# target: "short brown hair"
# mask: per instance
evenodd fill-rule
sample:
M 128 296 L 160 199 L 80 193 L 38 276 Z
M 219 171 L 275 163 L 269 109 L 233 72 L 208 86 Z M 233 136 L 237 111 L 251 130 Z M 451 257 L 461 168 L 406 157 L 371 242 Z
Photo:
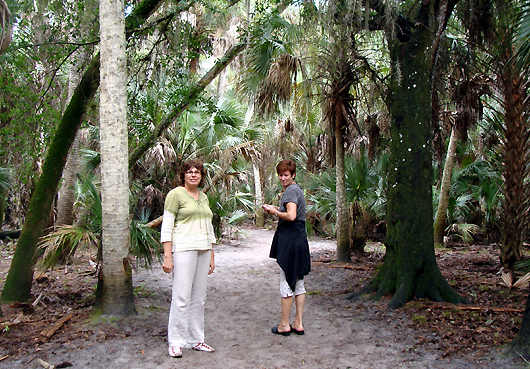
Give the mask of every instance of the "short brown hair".
M 197 158 L 193 159 L 192 159 L 185 162 L 180 169 L 179 176 L 180 181 L 179 185 L 184 187 L 185 181 L 185 176 L 186 172 L 192 168 L 196 168 L 197 170 L 201 172 L 201 180 L 199 184 L 199 188 L 203 185 L 206 173 L 203 164 L 201 160 Z
M 276 169 L 278 174 L 280 174 L 280 172 L 284 172 L 288 170 L 293 178 L 296 173 L 296 165 L 293 161 L 285 159 L 284 159 L 277 164 Z

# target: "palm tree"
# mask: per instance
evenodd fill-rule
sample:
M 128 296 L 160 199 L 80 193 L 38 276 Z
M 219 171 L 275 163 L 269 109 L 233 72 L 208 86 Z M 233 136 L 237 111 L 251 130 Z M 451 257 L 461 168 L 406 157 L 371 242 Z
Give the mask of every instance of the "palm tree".
M 530 2 L 525 1 L 521 6 L 517 22 L 517 30 L 515 33 L 515 40 L 518 47 L 516 50 L 516 74 L 527 76 L 528 68 L 530 64 L 528 57 L 528 51 L 530 47 Z M 508 346 L 508 352 L 519 355 L 526 359 L 530 359 L 530 293 L 527 298 L 526 306 L 521 325 L 521 328 L 516 337 Z M 527 135 L 530 128 L 525 124 L 524 134 Z M 522 106 L 527 109 L 529 105 L 525 104 Z M 527 157 L 528 152 L 526 150 L 524 158 Z M 523 112 L 527 115 L 528 109 Z M 521 161 L 525 159 L 520 158 Z
M 134 301 L 132 281 L 132 271 L 128 257 L 130 241 L 129 224 L 128 146 L 127 113 L 127 83 L 125 41 L 124 4 L 122 0 L 100 0 L 101 66 L 100 123 L 102 203 L 102 266 L 98 280 L 98 286 L 96 294 L 96 304 L 100 306 L 104 314 L 113 315 L 127 315 L 134 311 Z
M 530 108 L 527 91 L 530 80 L 527 68 L 517 69 L 514 60 L 516 49 L 514 38 L 518 1 L 508 1 L 501 3 L 492 1 L 489 7 L 481 7 L 477 4 L 477 11 L 469 11 L 470 20 L 469 25 L 470 31 L 475 37 L 474 42 L 479 45 L 487 45 L 492 60 L 490 64 L 498 82 L 494 94 L 495 104 L 494 108 L 503 117 L 498 122 L 497 127 L 500 133 L 501 144 L 499 151 L 501 157 L 500 161 L 503 173 L 501 224 L 500 257 L 501 265 L 507 268 L 513 268 L 514 264 L 522 259 L 521 251 L 524 237 L 530 225 L 530 220 L 527 216 L 530 206 L 529 196 L 530 190 L 530 184 L 527 180 L 529 168 L 530 133 L 528 117 L 528 112 Z

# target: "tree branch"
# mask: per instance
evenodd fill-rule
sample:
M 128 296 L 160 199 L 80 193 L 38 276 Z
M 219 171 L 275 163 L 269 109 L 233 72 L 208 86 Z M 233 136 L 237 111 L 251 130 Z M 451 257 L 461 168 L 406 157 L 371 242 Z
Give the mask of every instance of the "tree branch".
M 213 81 L 222 70 L 227 67 L 234 58 L 248 45 L 243 42 L 231 47 L 220 60 L 218 60 L 215 64 L 201 79 L 191 90 L 187 96 L 183 99 L 179 105 L 174 108 L 171 112 L 167 113 L 158 125 L 153 130 L 149 136 L 141 143 L 140 143 L 129 157 L 129 168 L 135 165 L 137 162 L 149 148 L 157 138 L 161 136 L 164 131 L 192 104 L 193 104 L 206 87 Z

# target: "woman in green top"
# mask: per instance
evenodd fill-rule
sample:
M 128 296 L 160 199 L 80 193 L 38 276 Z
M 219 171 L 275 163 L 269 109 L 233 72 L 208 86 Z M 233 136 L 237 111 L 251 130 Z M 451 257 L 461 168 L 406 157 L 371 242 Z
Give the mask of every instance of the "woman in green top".
M 180 186 L 170 191 L 166 197 L 161 232 L 161 240 L 164 250 L 163 271 L 167 273 L 173 272 L 172 298 L 168 326 L 169 355 L 173 357 L 182 357 L 182 348 L 190 348 L 200 351 L 213 352 L 214 348 L 204 343 L 204 305 L 206 296 L 207 276 L 212 273 L 215 267 L 213 248 L 215 237 L 212 224 L 212 214 L 206 194 L 199 190 L 205 174 L 202 162 L 196 158 L 185 163 L 180 170 Z

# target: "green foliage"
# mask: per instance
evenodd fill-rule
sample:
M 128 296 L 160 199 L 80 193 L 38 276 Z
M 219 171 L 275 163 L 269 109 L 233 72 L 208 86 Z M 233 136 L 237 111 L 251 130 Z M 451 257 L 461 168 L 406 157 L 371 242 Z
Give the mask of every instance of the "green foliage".
M 502 181 L 501 175 L 491 163 L 484 159 L 478 159 L 468 163 L 462 163 L 462 166 L 454 168 L 448 211 L 448 224 L 463 223 L 477 224 L 485 228 L 490 228 L 497 223 L 499 216 L 499 208 L 501 196 L 500 188 Z
M 345 162 L 346 186 L 346 196 L 348 203 L 357 203 L 368 218 L 363 221 L 369 223 L 373 220 L 380 220 L 384 218 L 385 212 L 386 200 L 385 196 L 386 184 L 384 173 L 387 160 L 387 154 L 383 155 L 376 161 L 371 164 L 363 151 L 358 157 L 346 157 Z M 308 173 L 308 179 L 306 184 L 308 193 L 307 197 L 308 203 L 307 209 L 309 214 L 320 222 L 324 222 L 332 227 L 335 223 L 336 195 L 336 177 L 334 169 L 329 169 L 319 174 L 312 174 Z
M 133 219 L 131 223 L 130 236 L 130 252 L 137 257 L 137 264 L 142 261 L 145 268 L 149 268 L 153 263 L 153 256 L 156 256 L 158 261 L 161 262 L 162 258 L 163 249 L 159 241 L 160 237 L 160 233 L 155 229 L 145 226 L 149 221 L 149 215 L 146 210 L 142 210 L 139 220 Z
M 54 267 L 61 258 L 73 256 L 78 247 L 95 247 L 98 251 L 98 259 L 101 254 L 102 212 L 101 200 L 97 185 L 92 175 L 88 175 L 84 181 L 77 184 L 76 188 L 77 200 L 75 206 L 81 214 L 79 221 L 74 225 L 56 226 L 53 231 L 42 237 L 39 244 L 38 254 L 43 254 L 36 267 L 40 270 L 46 270 Z M 160 256 L 162 249 L 159 240 L 160 236 L 157 230 L 147 227 L 148 214 L 145 210 L 140 212 L 139 219 L 135 219 L 131 222 L 130 231 L 130 253 L 137 258 L 137 263 L 143 263 L 144 268 L 152 265 L 154 255 L 160 262 Z
M 209 204 L 213 214 L 213 221 L 214 229 L 217 239 L 220 239 L 222 235 L 224 227 L 233 227 L 249 219 L 250 215 L 254 213 L 256 208 L 254 201 L 254 196 L 250 193 L 246 193 L 238 191 L 226 194 L 221 191 L 208 191 Z

